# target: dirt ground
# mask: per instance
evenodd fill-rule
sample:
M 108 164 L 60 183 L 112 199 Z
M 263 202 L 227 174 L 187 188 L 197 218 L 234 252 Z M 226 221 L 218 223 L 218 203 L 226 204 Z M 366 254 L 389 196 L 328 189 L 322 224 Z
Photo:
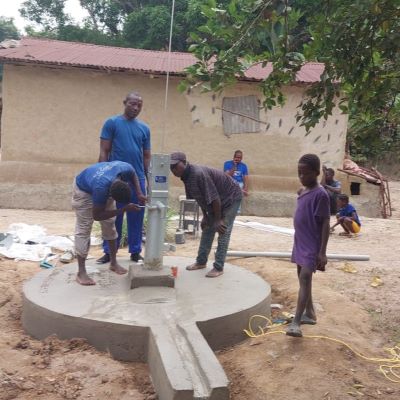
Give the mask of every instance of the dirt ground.
M 93 399 L 146 400 L 156 399 L 145 364 L 119 362 L 95 350 L 82 339 L 63 341 L 53 337 L 41 342 L 27 336 L 20 325 L 22 283 L 40 270 L 37 263 L 0 259 L 0 399 Z M 389 220 L 362 218 L 362 232 L 357 238 L 338 237 L 338 230 L 329 238 L 328 253 L 369 254 L 371 258 L 369 262 L 329 262 L 326 272 L 315 274 L 313 292 L 318 315 L 318 325 L 304 327 L 303 334 L 326 336 L 342 340 L 367 357 L 387 358 L 384 347 L 392 347 L 400 342 L 400 258 L 398 252 L 400 240 L 400 182 L 393 182 L 391 186 L 394 216 Z M 220 351 L 217 355 L 231 382 L 231 400 L 330 400 L 358 398 L 371 399 L 400 399 L 400 385 L 387 380 L 378 370 L 380 364 L 365 360 L 357 356 L 340 343 L 321 339 L 308 338 L 294 339 L 279 333 L 248 340 L 232 348 Z M 280 303 L 285 311 L 294 312 L 298 287 L 295 268 L 289 261 L 264 258 L 228 259 L 228 262 L 255 272 L 272 285 L 272 303 Z M 18 210 L 0 210 L 0 231 L 5 231 L 11 222 L 20 222 L 43 225 L 51 234 L 73 234 L 74 216 L 71 212 L 53 212 Z M 247 228 L 234 227 L 230 248 L 234 250 L 277 251 L 291 251 L 292 238 L 277 233 L 262 232 Z M 293 226 L 290 218 L 261 218 L 240 216 L 241 221 L 251 220 L 286 227 Z M 177 247 L 176 255 L 194 257 L 199 241 L 188 238 L 186 243 Z M 370 284 L 378 275 L 384 284 L 375 288 Z M 345 266 L 355 268 L 357 272 L 349 273 L 342 270 Z M 92 247 L 91 255 L 97 256 L 101 253 L 100 249 Z M 128 254 L 124 248 L 120 255 Z

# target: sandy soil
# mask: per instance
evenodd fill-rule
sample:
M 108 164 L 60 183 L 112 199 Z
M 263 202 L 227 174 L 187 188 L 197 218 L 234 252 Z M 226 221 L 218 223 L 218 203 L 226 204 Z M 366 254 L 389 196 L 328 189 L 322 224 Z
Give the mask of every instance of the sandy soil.
M 124 363 L 113 360 L 106 354 L 99 353 L 81 339 L 62 341 L 52 337 L 43 342 L 27 337 L 21 327 L 21 288 L 24 281 L 40 270 L 38 264 L 1 259 L 0 264 L 0 400 L 21 399 L 119 399 L 150 400 L 156 398 L 149 378 L 147 366 L 139 363 Z M 320 335 L 342 340 L 364 355 L 374 357 L 387 357 L 384 347 L 392 347 L 400 342 L 400 258 L 398 252 L 400 240 L 400 181 L 391 184 L 394 212 L 394 217 L 388 220 L 363 218 L 362 232 L 357 238 L 338 237 L 338 230 L 331 237 L 328 248 L 330 253 L 369 254 L 372 260 L 366 262 L 351 262 L 357 273 L 343 272 L 344 262 L 329 262 L 327 272 L 315 274 L 313 293 L 318 315 L 318 325 L 304 327 L 303 332 L 307 335 Z M 337 400 L 355 398 L 400 399 L 400 384 L 390 382 L 378 371 L 379 363 L 372 363 L 357 356 L 340 343 L 314 338 L 292 339 L 280 333 L 248 340 L 232 348 L 219 352 L 218 356 L 231 382 L 231 400 L 318 400 Z M 255 272 L 272 285 L 272 302 L 281 304 L 285 311 L 292 312 L 295 308 L 298 286 L 294 266 L 287 261 L 263 258 L 236 259 L 227 261 Z M 53 234 L 73 234 L 74 215 L 69 212 L 52 212 L 17 210 L 0 210 L 0 231 L 4 231 L 11 222 L 39 223 Z M 230 245 L 231 250 L 278 251 L 291 251 L 292 238 L 280 234 L 263 232 L 245 228 L 235 228 Z M 176 255 L 194 257 L 199 241 L 188 238 L 185 244 L 178 246 Z M 292 220 L 287 218 L 259 218 L 242 216 L 238 219 L 257 221 L 291 228 Z M 371 282 L 376 275 L 382 279 L 383 286 L 372 287 Z M 100 255 L 100 249 L 92 247 L 94 256 Z M 127 254 L 124 248 L 120 255 Z

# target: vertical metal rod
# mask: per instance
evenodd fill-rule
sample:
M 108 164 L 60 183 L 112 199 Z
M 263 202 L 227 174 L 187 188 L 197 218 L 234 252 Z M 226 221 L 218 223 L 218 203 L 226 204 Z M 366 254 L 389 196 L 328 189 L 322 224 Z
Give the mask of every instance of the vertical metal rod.
M 165 89 L 164 110 L 163 127 L 162 131 L 161 146 L 161 153 L 164 153 L 165 140 L 166 132 L 167 110 L 168 106 L 168 94 L 169 88 L 170 66 L 171 55 L 172 43 L 172 37 L 174 20 L 175 0 L 172 1 L 171 16 L 170 30 L 169 39 L 168 53 L 167 64 L 166 87 Z

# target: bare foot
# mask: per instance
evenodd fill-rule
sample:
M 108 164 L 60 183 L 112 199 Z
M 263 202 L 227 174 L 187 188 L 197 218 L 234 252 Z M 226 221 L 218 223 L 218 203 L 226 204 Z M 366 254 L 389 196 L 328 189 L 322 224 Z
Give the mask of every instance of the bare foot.
M 287 329 L 286 330 L 286 335 L 294 337 L 303 337 L 302 332 L 299 325 L 293 322 L 289 324 Z
M 82 274 L 82 275 L 77 274 L 76 279 L 76 280 L 80 285 L 87 286 L 91 286 L 96 284 L 95 281 L 86 274 Z
M 301 318 L 301 324 L 311 325 L 315 325 L 317 323 L 315 315 L 314 317 L 311 317 L 305 314 L 303 314 Z
M 351 233 L 346 232 L 342 232 L 338 234 L 340 235 L 338 236 L 351 237 L 352 236 Z
M 121 266 L 117 263 L 118 264 L 112 265 L 110 266 L 110 270 L 116 273 L 117 274 L 122 275 L 127 273 L 127 270 Z
M 307 309 L 303 312 L 303 316 L 308 316 L 306 317 L 310 318 L 314 320 L 317 320 L 316 312 L 315 311 L 313 305 L 312 307 L 306 308 Z

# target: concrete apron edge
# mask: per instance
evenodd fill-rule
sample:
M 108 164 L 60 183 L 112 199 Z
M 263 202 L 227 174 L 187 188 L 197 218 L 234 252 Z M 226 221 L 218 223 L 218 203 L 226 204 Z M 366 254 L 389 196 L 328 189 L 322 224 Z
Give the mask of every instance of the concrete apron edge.
M 22 322 L 25 330 L 35 338 L 42 339 L 54 334 L 63 339 L 82 337 L 99 350 L 109 352 L 116 360 L 148 362 L 151 375 L 159 400 L 229 400 L 229 381 L 213 350 L 219 349 L 233 345 L 245 339 L 243 331 L 250 317 L 255 314 L 269 314 L 270 296 L 270 286 L 265 282 L 255 285 L 261 291 L 253 303 L 248 303 L 244 309 L 242 303 L 233 313 L 231 308 L 227 314 L 213 317 L 207 313 L 205 319 L 199 317 L 198 321 L 182 319 L 174 312 L 157 315 L 157 322 L 149 326 L 138 326 L 126 325 L 113 321 L 98 320 L 70 315 L 47 308 L 43 298 L 37 305 L 38 297 L 26 295 L 25 290 L 39 288 L 48 271 L 39 274 L 34 285 L 24 284 Z M 231 266 L 230 276 L 235 280 L 228 280 L 230 290 L 235 282 L 240 282 L 237 286 L 254 292 L 254 285 L 248 282 L 260 281 L 259 277 L 239 267 Z M 215 295 L 224 280 L 203 281 Z M 203 273 L 187 272 L 183 269 L 181 279 L 192 278 L 196 282 Z M 194 298 L 195 304 L 201 305 L 204 294 L 201 289 Z M 62 276 L 71 272 L 62 268 L 55 278 L 60 280 Z M 69 283 L 69 288 L 75 290 L 74 283 Z M 245 285 L 242 279 L 250 279 Z M 187 264 L 183 257 L 180 263 Z M 210 305 L 215 304 L 217 296 Z M 193 297 L 192 290 L 188 296 Z M 83 290 L 78 285 L 76 289 Z

